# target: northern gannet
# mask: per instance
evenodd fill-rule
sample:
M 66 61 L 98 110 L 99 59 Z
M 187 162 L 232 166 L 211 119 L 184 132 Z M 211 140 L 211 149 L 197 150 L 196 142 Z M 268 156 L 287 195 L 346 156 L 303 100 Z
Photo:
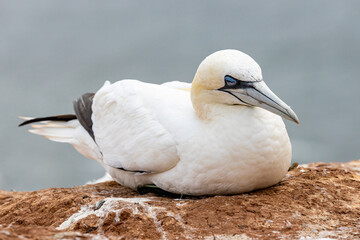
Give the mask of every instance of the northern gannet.
M 290 141 L 282 117 L 299 124 L 298 119 L 294 111 L 274 94 L 267 86 L 263 80 L 261 68 L 251 57 L 240 51 L 234 50 L 221 50 L 210 55 L 203 60 L 197 70 L 192 83 L 171 82 L 160 85 L 141 82 L 136 80 L 122 80 L 112 84 L 108 81 L 95 93 L 86 93 L 74 102 L 75 114 L 29 119 L 20 125 L 38 122 L 29 132 L 41 135 L 53 141 L 70 143 L 83 155 L 100 163 L 116 182 L 134 189 L 153 183 L 159 188 L 172 193 L 194 195 L 237 194 L 267 187 L 278 183 L 285 175 L 290 165 L 292 154 Z

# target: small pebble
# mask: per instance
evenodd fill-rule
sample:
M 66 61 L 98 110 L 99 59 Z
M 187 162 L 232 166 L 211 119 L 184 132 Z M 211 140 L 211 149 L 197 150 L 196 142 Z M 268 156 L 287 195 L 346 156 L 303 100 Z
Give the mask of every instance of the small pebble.
M 89 233 L 95 230 L 97 230 L 98 227 L 93 227 L 89 228 L 86 232 L 87 233 Z
M 95 211 L 101 208 L 105 202 L 105 200 L 100 200 L 96 205 L 95 210 L 94 208 Z

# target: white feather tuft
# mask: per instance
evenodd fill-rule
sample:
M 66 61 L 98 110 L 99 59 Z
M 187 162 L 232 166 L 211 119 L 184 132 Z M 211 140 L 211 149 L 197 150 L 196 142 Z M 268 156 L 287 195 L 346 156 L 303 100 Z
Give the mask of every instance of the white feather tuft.
M 81 125 L 78 120 L 72 120 L 67 122 L 57 121 L 42 121 L 31 125 L 32 129 L 28 131 L 34 134 L 40 135 L 52 141 L 64 143 L 69 143 L 73 145 L 75 149 L 85 156 L 98 161 L 102 161 L 102 156 L 99 150 L 97 145 L 88 133 Z M 30 120 L 33 118 L 25 118 L 25 117 L 21 119 Z

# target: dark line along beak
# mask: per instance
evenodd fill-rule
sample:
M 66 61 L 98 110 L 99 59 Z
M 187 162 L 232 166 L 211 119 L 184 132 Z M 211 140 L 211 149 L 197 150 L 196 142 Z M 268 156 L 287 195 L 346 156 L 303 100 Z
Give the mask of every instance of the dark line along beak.
M 272 92 L 265 83 L 264 81 L 260 81 L 256 82 L 246 82 L 247 87 L 240 89 L 235 88 L 231 89 L 226 89 L 226 91 L 234 95 L 243 102 L 245 102 L 250 105 L 260 107 L 280 116 L 286 119 L 294 122 L 299 124 L 299 120 L 297 116 L 293 110 L 285 103 Z

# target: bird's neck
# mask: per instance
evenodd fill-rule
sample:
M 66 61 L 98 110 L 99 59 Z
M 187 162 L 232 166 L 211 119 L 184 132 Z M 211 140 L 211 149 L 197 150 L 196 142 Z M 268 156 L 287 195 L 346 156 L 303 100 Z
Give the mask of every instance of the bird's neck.
M 214 102 L 212 96 L 205 93 L 196 93 L 192 89 L 191 94 L 191 98 L 194 110 L 195 110 L 196 114 L 199 118 L 200 119 L 206 121 L 210 121 L 217 118 L 218 116 L 222 116 L 226 115 L 226 112 L 230 111 L 235 107 L 233 106 L 227 105 L 219 103 Z
M 208 97 L 203 92 L 203 91 L 197 83 L 196 81 L 193 81 L 191 89 L 191 98 L 192 104 L 197 116 L 202 120 L 205 120 L 209 118 L 209 115 L 211 111 L 211 104 L 209 101 Z
M 210 120 L 220 114 L 223 115 L 223 111 L 229 106 L 218 102 L 220 96 L 216 96 L 216 91 L 212 91 L 211 89 L 215 89 L 217 87 L 207 84 L 206 85 L 200 84 L 203 82 L 200 77 L 198 73 L 196 73 L 192 83 L 191 90 L 191 99 L 193 107 L 199 119 L 204 120 Z

